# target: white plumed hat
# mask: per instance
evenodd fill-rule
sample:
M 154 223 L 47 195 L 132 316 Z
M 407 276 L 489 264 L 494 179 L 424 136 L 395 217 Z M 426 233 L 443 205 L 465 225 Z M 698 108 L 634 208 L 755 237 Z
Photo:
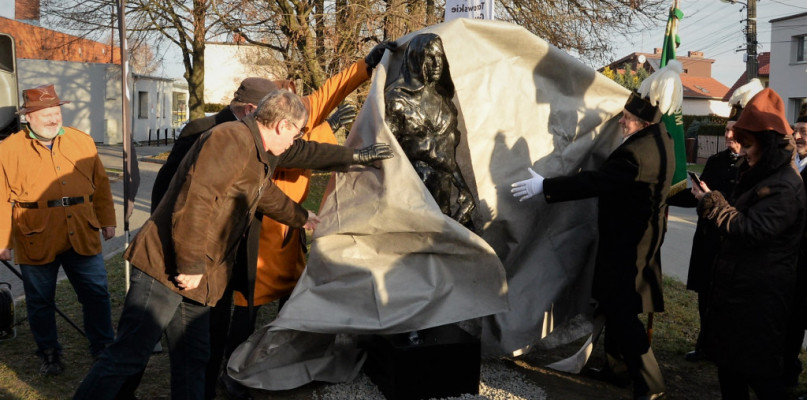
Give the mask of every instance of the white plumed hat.
M 736 121 L 738 120 L 743 109 L 754 96 L 762 91 L 764 88 L 761 82 L 758 78 L 754 78 L 744 85 L 735 90 L 729 100 L 729 103 L 732 107 L 729 117 L 729 121 Z
M 679 76 L 683 71 L 682 64 L 676 60 L 670 60 L 668 65 L 645 78 L 637 91 L 631 95 L 625 105 L 625 109 L 644 120 L 654 122 L 657 113 L 664 114 L 677 111 L 681 108 L 683 101 L 683 87 Z

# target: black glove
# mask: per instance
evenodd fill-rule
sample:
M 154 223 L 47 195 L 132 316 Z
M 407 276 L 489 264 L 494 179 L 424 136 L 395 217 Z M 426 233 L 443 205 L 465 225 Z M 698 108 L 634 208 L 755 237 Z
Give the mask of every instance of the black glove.
M 353 160 L 354 164 L 362 164 L 367 165 L 379 160 L 388 159 L 394 156 L 390 146 L 385 143 L 378 143 L 363 148 L 354 150 L 353 155 Z
M 369 52 L 365 58 L 365 62 L 367 66 L 368 73 L 370 73 L 378 64 L 381 60 L 386 50 L 395 51 L 397 44 L 393 41 L 385 41 L 378 44 Z
M 356 110 L 355 106 L 348 104 L 341 104 L 336 110 L 333 114 L 326 119 L 331 128 L 334 133 L 342 127 L 345 127 L 349 124 L 353 122 L 356 116 Z

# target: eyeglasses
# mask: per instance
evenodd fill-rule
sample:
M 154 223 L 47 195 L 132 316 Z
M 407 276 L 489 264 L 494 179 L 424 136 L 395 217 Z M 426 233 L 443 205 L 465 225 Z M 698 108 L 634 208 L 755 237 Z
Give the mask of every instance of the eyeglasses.
M 298 132 L 294 137 L 294 140 L 300 139 L 308 131 L 308 127 L 304 126 L 303 128 L 299 128 L 296 124 L 291 121 L 287 119 L 286 121 L 290 123 Z

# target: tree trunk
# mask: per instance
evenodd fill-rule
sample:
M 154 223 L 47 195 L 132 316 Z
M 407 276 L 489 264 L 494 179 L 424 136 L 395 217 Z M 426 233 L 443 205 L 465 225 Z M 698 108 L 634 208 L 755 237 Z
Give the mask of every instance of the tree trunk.
M 206 32 L 205 27 L 206 9 L 205 0 L 194 0 L 193 20 L 194 25 L 191 54 L 191 65 L 186 64 L 186 79 L 189 86 L 189 108 L 191 120 L 204 117 L 204 56 Z

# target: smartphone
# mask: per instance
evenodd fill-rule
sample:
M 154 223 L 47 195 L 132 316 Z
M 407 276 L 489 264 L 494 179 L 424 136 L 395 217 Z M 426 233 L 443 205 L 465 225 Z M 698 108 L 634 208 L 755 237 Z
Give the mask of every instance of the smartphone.
M 693 186 L 697 185 L 700 189 L 701 185 L 701 181 L 697 173 L 690 171 L 688 171 L 688 173 L 692 181 Z

